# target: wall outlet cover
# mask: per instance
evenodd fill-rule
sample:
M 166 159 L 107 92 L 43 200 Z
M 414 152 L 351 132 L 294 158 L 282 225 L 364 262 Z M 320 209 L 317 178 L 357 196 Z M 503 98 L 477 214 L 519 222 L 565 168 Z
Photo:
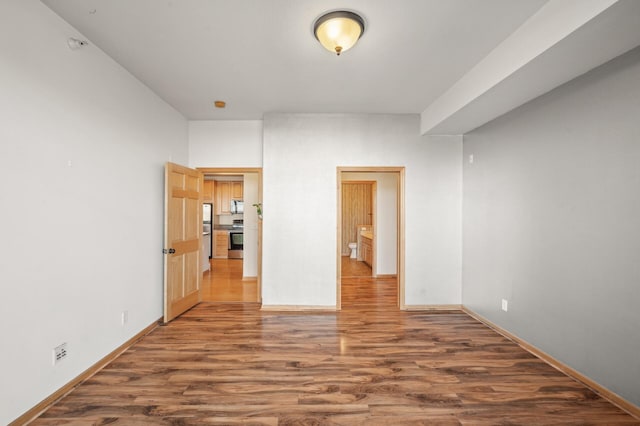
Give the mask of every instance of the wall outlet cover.
M 67 357 L 68 353 L 67 347 L 67 343 L 62 343 L 62 344 L 58 346 L 53 349 L 53 365 L 55 365 Z

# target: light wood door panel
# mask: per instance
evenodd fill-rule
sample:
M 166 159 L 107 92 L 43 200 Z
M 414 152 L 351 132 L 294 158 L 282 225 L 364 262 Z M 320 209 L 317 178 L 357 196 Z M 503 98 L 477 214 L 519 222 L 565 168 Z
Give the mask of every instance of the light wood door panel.
M 201 172 L 171 163 L 167 163 L 165 170 L 165 233 L 164 250 L 165 254 L 164 283 L 164 322 L 168 322 L 201 301 L 201 283 L 200 264 L 201 260 L 202 218 L 203 177 Z
M 239 200 L 243 200 L 243 182 L 239 182 L 233 181 L 235 182 L 231 182 L 231 195 L 232 199 Z
M 373 187 L 375 182 L 342 182 L 342 232 L 341 251 L 343 256 L 350 255 L 350 250 L 348 247 L 349 242 L 357 242 L 358 225 L 373 225 Z

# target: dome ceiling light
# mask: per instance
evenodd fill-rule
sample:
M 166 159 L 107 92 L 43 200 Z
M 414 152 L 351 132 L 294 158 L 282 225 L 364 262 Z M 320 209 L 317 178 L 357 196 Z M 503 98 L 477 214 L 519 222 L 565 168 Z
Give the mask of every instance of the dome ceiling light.
M 355 13 L 347 11 L 335 11 L 324 14 L 314 22 L 314 35 L 318 40 L 326 49 L 339 55 L 343 52 L 353 47 L 364 32 L 364 21 L 361 16 Z

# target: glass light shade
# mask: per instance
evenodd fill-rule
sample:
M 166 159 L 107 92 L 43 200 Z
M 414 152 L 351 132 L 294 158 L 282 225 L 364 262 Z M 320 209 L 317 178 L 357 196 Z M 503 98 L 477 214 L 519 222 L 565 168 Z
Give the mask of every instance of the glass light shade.
M 314 32 L 316 37 L 319 41 L 326 49 L 339 55 L 343 52 L 353 47 L 364 31 L 364 23 L 361 17 L 354 13 L 343 11 L 339 11 L 326 14 L 318 19 L 314 26 Z

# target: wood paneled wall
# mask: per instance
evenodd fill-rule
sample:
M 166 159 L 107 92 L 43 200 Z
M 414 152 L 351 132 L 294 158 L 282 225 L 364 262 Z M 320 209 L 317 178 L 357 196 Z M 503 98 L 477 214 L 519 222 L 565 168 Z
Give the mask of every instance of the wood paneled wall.
M 342 255 L 349 255 L 350 251 L 348 247 L 349 242 L 357 242 L 357 225 L 369 225 L 373 224 L 373 186 L 376 182 L 363 182 L 342 182 L 342 241 L 341 241 Z

